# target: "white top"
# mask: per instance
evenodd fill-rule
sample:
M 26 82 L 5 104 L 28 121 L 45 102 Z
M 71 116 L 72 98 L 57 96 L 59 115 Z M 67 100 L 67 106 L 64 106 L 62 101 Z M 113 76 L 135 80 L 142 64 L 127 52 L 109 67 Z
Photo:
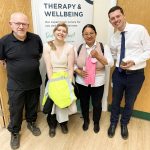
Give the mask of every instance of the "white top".
M 66 71 L 68 71 L 68 56 L 70 51 L 73 47 L 74 46 L 68 43 L 65 43 L 64 47 L 62 51 L 62 54 L 58 57 L 56 53 L 56 50 L 51 50 L 51 49 L 48 43 L 45 43 L 44 45 L 44 49 L 46 52 L 47 50 L 49 54 L 51 59 L 50 58 L 53 72 Z
M 105 76 L 106 71 L 105 73 L 105 67 L 104 69 L 100 71 L 100 72 L 96 74 L 95 80 L 95 84 L 91 85 L 91 87 L 96 87 L 101 86 L 105 84 L 105 80 L 106 74 Z M 114 63 L 110 49 L 107 45 L 104 45 L 104 56 L 107 60 L 108 61 L 108 65 L 105 66 L 109 66 L 112 67 Z M 89 86 L 85 84 L 84 80 L 81 76 L 77 75 L 76 78 L 76 82 L 82 85 L 87 86 Z M 95 45 L 95 43 L 91 48 L 87 45 L 85 46 L 87 50 L 87 53 L 90 54 L 90 52 L 93 48 L 94 50 Z
M 125 32 L 125 58 L 122 60 L 125 62 L 131 60 L 133 60 L 135 63 L 136 64 L 128 69 L 133 70 L 141 69 L 146 67 L 146 59 L 147 61 L 150 57 L 150 37 L 147 31 L 144 26 L 135 24 L 130 24 L 126 23 L 126 26 L 124 30 Z M 120 31 L 116 31 L 113 35 L 111 39 L 110 46 L 113 57 L 117 60 L 116 63 L 116 67 L 119 67 L 120 56 L 121 42 L 121 36 Z

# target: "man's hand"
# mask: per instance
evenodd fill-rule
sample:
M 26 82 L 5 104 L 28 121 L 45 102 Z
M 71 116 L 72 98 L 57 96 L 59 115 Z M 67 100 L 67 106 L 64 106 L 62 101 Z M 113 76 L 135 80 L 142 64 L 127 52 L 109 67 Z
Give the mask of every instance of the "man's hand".
M 131 67 L 135 65 L 134 61 L 130 60 L 128 61 L 124 62 L 126 63 L 121 63 L 120 67 L 125 70 L 127 70 Z

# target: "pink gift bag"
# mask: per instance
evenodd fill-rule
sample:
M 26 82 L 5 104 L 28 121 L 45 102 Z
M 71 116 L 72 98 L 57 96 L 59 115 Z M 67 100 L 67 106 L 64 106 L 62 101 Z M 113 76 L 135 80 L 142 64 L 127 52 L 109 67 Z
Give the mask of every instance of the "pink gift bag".
M 85 70 L 86 72 L 87 70 L 88 75 L 85 79 L 84 77 L 84 81 L 86 85 L 90 85 L 89 84 L 93 85 L 95 82 L 96 68 L 96 62 L 98 62 L 94 60 L 96 59 L 89 57 L 86 59 Z

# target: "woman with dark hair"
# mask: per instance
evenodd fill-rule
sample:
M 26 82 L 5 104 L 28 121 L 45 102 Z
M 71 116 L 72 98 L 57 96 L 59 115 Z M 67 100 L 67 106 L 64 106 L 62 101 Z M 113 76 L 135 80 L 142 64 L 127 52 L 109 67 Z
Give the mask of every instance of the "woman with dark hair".
M 81 110 L 84 122 L 82 127 L 84 131 L 88 130 L 89 124 L 90 123 L 89 116 L 89 105 L 90 99 L 91 97 L 93 108 L 93 117 L 94 127 L 93 129 L 95 133 L 98 133 L 100 129 L 99 123 L 101 115 L 102 107 L 102 99 L 104 90 L 105 78 L 105 66 L 113 66 L 113 59 L 109 48 L 106 44 L 103 48 L 103 44 L 96 41 L 96 37 L 97 33 L 95 28 L 92 24 L 88 24 L 83 27 L 82 34 L 83 37 L 85 42 L 80 47 L 77 52 L 76 64 L 75 69 L 75 73 L 77 74 L 76 78 L 76 82 L 78 86 L 79 92 Z
M 49 82 L 52 81 L 53 78 L 52 78 L 54 74 L 58 73 L 62 73 L 62 72 L 69 77 L 70 81 L 72 81 L 73 77 L 74 62 L 75 60 L 74 54 L 74 50 L 72 45 L 65 42 L 65 39 L 68 33 L 68 29 L 67 25 L 63 22 L 61 22 L 57 24 L 53 31 L 54 37 L 55 38 L 54 40 L 49 42 L 44 45 L 44 51 L 43 53 L 44 59 L 46 66 L 47 74 Z M 69 132 L 68 131 L 67 123 L 69 119 L 69 113 L 70 115 L 69 109 L 71 106 L 64 108 L 59 108 L 54 102 L 52 111 L 49 112 L 47 117 L 47 121 L 50 128 L 49 133 L 50 137 L 54 137 L 56 133 L 56 130 L 57 122 L 60 123 L 61 128 L 63 133 L 65 134 Z M 57 91 L 56 95 L 59 95 L 58 91 Z M 76 104 L 71 104 L 74 105 Z

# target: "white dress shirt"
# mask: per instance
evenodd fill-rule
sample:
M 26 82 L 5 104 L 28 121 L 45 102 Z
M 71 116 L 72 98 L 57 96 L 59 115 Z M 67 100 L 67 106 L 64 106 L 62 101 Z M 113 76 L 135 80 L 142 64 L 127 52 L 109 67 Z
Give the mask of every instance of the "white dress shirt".
M 125 58 L 122 60 L 125 62 L 130 60 L 134 61 L 135 65 L 129 68 L 129 70 L 134 70 L 141 69 L 146 67 L 146 59 L 147 61 L 150 57 L 150 37 L 147 31 L 144 26 L 135 24 L 130 24 L 126 23 L 126 26 L 124 30 L 125 32 Z M 116 31 L 113 35 L 111 39 L 110 46 L 112 54 L 114 58 L 115 60 L 116 58 L 116 67 L 119 67 L 120 56 L 121 42 L 121 36 L 120 31 Z

